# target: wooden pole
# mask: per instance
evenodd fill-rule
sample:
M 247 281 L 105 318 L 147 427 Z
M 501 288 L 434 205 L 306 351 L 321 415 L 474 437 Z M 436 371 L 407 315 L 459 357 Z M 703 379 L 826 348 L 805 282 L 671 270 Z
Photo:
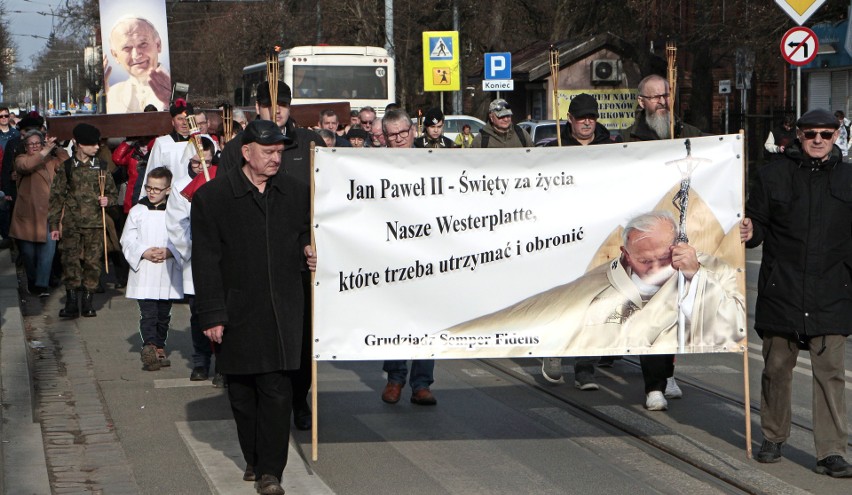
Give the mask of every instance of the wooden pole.
M 558 89 L 559 55 L 559 51 L 554 45 L 550 45 L 550 60 L 551 80 L 553 87 L 552 95 L 553 97 L 553 114 L 556 125 L 557 146 L 562 147 L 561 135 L 559 106 Z
M 747 459 L 752 459 L 752 442 L 751 421 L 750 398 L 750 384 L 749 363 L 748 330 L 746 327 L 746 335 L 742 345 L 743 355 L 744 405 L 746 455 Z M 743 184 L 741 193 L 744 205 L 746 199 L 747 169 L 747 160 L 744 152 L 745 146 L 745 132 L 742 128 L 739 133 L 740 140 L 743 144 L 743 153 L 741 151 L 743 172 Z M 741 244 L 742 259 L 738 276 L 738 283 L 739 289 L 745 297 L 746 293 L 745 252 L 745 245 Z M 744 321 L 748 321 L 747 313 Z M 744 211 L 741 218 L 745 218 Z
M 314 270 L 311 274 L 311 322 L 312 326 L 311 331 L 311 374 L 312 430 L 311 436 L 312 446 L 312 462 L 318 461 L 318 414 L 317 365 L 315 349 L 314 326 L 315 322 L 314 315 L 314 288 L 316 284 L 316 273 Z M 315 165 L 316 145 L 312 141 L 310 145 L 311 169 L 311 178 L 310 189 L 311 197 L 310 216 L 311 220 L 310 229 L 310 236 L 311 248 L 316 254 L 316 248 L 314 228 L 314 206 L 315 184 L 315 176 L 316 170 Z
M 102 221 L 103 233 L 104 251 L 105 273 L 109 274 L 108 257 L 108 249 L 107 234 L 105 216 L 105 207 L 102 206 Z M 103 197 L 105 193 L 106 170 L 99 170 L 98 176 L 100 196 Z
M 669 113 L 670 139 L 675 139 L 675 100 L 677 88 L 677 73 L 676 58 L 677 48 L 673 42 L 666 42 L 667 68 L 667 81 L 669 85 Z

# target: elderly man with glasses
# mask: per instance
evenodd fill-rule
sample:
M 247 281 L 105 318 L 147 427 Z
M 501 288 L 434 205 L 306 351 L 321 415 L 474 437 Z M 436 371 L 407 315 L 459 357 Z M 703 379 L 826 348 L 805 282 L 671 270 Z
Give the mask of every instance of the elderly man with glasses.
M 525 147 L 533 146 L 532 137 L 523 129 L 512 122 L 513 111 L 507 101 L 503 99 L 498 99 L 491 102 L 489 106 L 488 122 L 474 139 L 471 148 L 502 148 Z
M 791 398 L 794 385 L 792 378 L 800 350 L 808 350 L 812 379 L 812 419 L 816 459 L 815 472 L 833 477 L 852 477 L 852 466 L 843 458 L 849 440 L 845 393 L 845 367 L 846 341 L 852 330 L 852 292 L 850 288 L 852 257 L 852 165 L 843 162 L 840 149 L 835 146 L 839 133 L 839 123 L 828 110 L 816 109 L 804 114 L 797 122 L 797 140 L 785 150 L 785 157 L 757 170 L 741 227 L 741 237 L 750 248 L 763 244 L 754 327 L 762 339 L 763 369 L 761 383 L 761 428 L 764 441 L 755 459 L 763 464 L 781 461 L 781 449 L 791 432 Z

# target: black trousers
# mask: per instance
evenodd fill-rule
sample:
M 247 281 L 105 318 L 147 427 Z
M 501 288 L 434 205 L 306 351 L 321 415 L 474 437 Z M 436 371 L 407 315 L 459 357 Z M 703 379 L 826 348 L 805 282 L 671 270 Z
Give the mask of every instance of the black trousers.
M 645 394 L 650 393 L 652 391 L 657 391 L 664 392 L 666 387 L 667 379 L 673 376 L 674 370 L 674 355 L 669 354 L 667 355 L 644 355 L 640 356 L 641 367 L 645 385 Z
M 246 463 L 254 466 L 258 479 L 264 474 L 274 475 L 280 480 L 287 462 L 290 430 L 289 418 L 292 398 L 292 372 L 278 371 L 264 374 L 238 375 L 228 375 L 228 394 L 236 424 L 240 446 Z
M 311 331 L 312 324 L 311 311 L 311 271 L 302 271 L 302 282 L 305 302 L 303 320 L 303 326 L 302 345 L 300 357 L 300 367 L 294 375 L 293 382 L 293 404 L 295 408 L 307 401 L 308 395 L 311 385 L 312 336 Z

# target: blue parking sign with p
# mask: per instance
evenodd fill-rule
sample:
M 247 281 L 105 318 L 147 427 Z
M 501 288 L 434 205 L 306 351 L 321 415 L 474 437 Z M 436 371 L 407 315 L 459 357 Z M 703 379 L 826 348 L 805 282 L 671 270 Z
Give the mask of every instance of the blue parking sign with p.
M 485 72 L 484 70 L 485 75 L 484 79 L 488 80 L 492 79 L 505 80 L 511 79 L 511 52 L 499 52 L 497 53 L 484 53 Z

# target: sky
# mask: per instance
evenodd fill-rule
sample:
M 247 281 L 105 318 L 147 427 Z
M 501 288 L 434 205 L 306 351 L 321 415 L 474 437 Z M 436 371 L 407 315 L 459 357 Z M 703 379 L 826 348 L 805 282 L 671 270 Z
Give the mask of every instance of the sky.
M 9 30 L 13 34 L 12 38 L 18 49 L 17 66 L 27 67 L 31 66 L 31 58 L 44 48 L 52 27 L 52 23 L 50 13 L 51 9 L 56 10 L 62 4 L 62 0 L 5 0 L 5 5 L 9 21 Z M 43 38 L 35 38 L 30 35 L 39 36 Z M 42 12 L 48 15 L 37 14 L 37 12 Z

